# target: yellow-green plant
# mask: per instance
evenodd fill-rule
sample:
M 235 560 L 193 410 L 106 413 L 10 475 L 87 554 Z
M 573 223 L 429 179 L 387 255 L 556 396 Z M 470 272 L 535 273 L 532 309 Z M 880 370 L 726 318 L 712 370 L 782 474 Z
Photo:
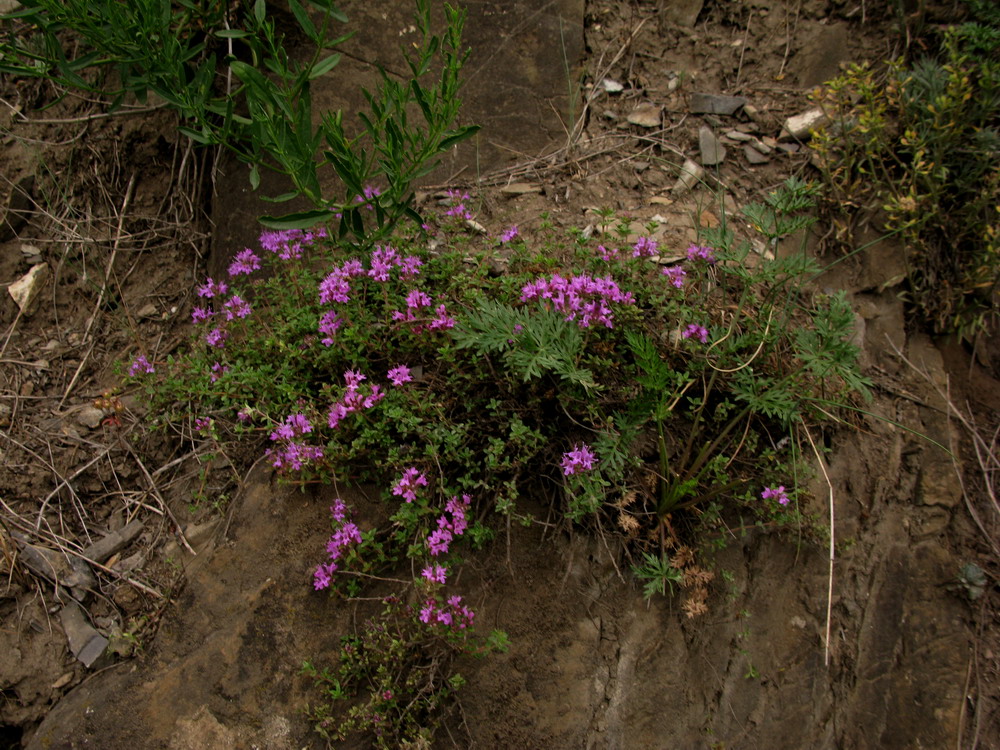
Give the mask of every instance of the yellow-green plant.
M 1000 32 L 989 25 L 969 24 L 945 30 L 938 58 L 927 58 L 910 65 L 896 59 L 881 73 L 866 65 L 855 65 L 816 94 L 831 119 L 830 125 L 816 133 L 814 143 L 825 179 L 827 205 L 832 208 L 839 239 L 851 244 L 850 220 L 862 209 L 882 212 L 884 230 L 898 233 L 904 245 L 911 305 L 934 331 L 970 333 L 982 326 L 991 310 L 1000 274 L 1000 70 Z

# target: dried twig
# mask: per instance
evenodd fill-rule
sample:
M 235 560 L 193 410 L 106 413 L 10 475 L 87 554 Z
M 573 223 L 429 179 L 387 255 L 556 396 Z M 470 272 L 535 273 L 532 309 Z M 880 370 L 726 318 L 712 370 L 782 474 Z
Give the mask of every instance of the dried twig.
M 835 555 L 835 525 L 834 490 L 824 460 L 819 452 L 808 428 L 803 425 L 806 436 L 814 452 L 819 466 L 828 487 L 829 497 L 829 560 L 828 593 L 824 642 L 824 665 L 829 666 L 833 592 Z

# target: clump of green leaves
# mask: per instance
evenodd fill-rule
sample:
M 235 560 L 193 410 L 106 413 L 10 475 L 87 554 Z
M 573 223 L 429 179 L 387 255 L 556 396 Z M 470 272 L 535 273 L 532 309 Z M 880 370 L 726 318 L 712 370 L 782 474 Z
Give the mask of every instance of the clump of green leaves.
M 411 608 L 390 596 L 379 616 L 367 620 L 358 634 L 341 638 L 337 669 L 318 669 L 309 663 L 303 665 L 302 673 L 311 678 L 324 697 L 309 712 L 318 733 L 327 739 L 343 741 L 358 735 L 373 737 L 375 747 L 388 749 L 429 746 L 435 731 L 453 704 L 452 698 L 466 681 L 453 667 L 454 660 L 462 654 L 482 657 L 492 652 L 506 651 L 508 640 L 502 631 L 494 631 L 485 639 L 474 636 L 471 630 L 447 629 L 422 623 Z
M 850 221 L 859 208 L 884 211 L 884 229 L 898 234 L 905 248 L 910 302 L 923 320 L 935 331 L 970 333 L 980 330 L 993 310 L 1000 270 L 1000 159 L 1000 28 L 984 23 L 969 23 L 944 30 L 938 54 L 909 64 L 897 59 L 881 74 L 866 65 L 856 65 L 826 85 L 818 99 L 833 121 L 814 138 L 824 179 L 827 204 L 833 214 L 842 242 L 852 243 Z
M 432 33 L 430 0 L 416 0 L 416 25 L 422 40 L 415 52 L 405 51 L 410 76 L 400 82 L 382 70 L 375 91 L 363 90 L 371 111 L 359 113 L 360 127 L 349 126 L 340 111 L 325 114 L 315 125 L 310 92 L 311 82 L 333 70 L 342 56 L 332 50 L 350 36 L 330 34 L 333 26 L 349 20 L 328 0 L 288 0 L 295 22 L 314 48 L 302 62 L 287 54 L 286 37 L 262 0 L 258 0 L 238 10 L 217 2 L 146 0 L 122 3 L 117 0 L 30 0 L 3 20 L 19 24 L 0 39 L 0 71 L 13 76 L 44 78 L 63 88 L 107 91 L 112 109 L 131 97 L 143 102 L 151 92 L 166 101 L 180 116 L 179 130 L 199 144 L 227 149 L 251 166 L 250 181 L 256 190 L 264 167 L 288 177 L 293 190 L 273 199 L 276 203 L 302 196 L 315 207 L 302 213 L 261 218 L 264 223 L 275 228 L 304 228 L 339 217 L 338 236 L 364 246 L 390 234 L 398 222 L 407 218 L 422 223 L 414 208 L 412 184 L 435 167 L 438 156 L 477 131 L 477 126 L 453 127 L 460 107 L 459 74 L 468 54 L 460 45 L 465 12 L 445 4 L 445 33 Z M 343 194 L 326 195 L 322 188 L 323 169 L 340 178 Z M 94 67 L 103 75 L 94 83 L 83 72 Z M 83 46 L 67 45 L 67 33 L 73 33 Z M 411 107 L 420 111 L 420 121 L 407 116 Z M 434 66 L 441 72 L 431 80 Z M 218 80 L 232 79 L 222 88 Z

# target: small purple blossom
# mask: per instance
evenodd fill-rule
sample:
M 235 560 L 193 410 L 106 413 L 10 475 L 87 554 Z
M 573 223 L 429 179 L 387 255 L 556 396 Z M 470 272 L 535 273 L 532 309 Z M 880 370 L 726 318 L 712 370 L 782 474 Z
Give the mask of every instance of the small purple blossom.
M 471 496 L 462 494 L 461 499 L 457 496 L 451 498 L 445 507 L 445 513 L 438 518 L 437 524 L 438 528 L 429 534 L 426 540 L 430 554 L 435 557 L 441 554 L 447 553 L 454 536 L 462 535 L 468 526 L 466 511 L 471 502 Z
M 418 487 L 427 486 L 428 482 L 425 475 L 421 473 L 416 467 L 410 467 L 404 471 L 403 476 L 392 489 L 392 494 L 403 498 L 409 504 L 415 500 Z
M 410 369 L 404 365 L 400 365 L 389 370 L 387 376 L 394 386 L 400 386 L 407 382 L 409 382 L 413 380 Z
M 228 372 L 229 372 L 230 368 L 221 364 L 220 362 L 215 362 L 211 368 L 210 380 L 214 384 L 223 375 Z
M 549 279 L 541 278 L 522 287 L 521 301 L 526 302 L 535 299 L 540 299 L 546 307 L 550 306 L 559 312 L 565 313 L 566 321 L 576 321 L 580 328 L 587 328 L 596 322 L 613 329 L 614 314 L 609 303 L 634 305 L 634 298 L 631 292 L 623 292 L 611 277 L 595 278 L 588 275 L 578 275 L 565 278 L 557 274 Z
M 656 241 L 648 237 L 640 237 L 633 246 L 632 257 L 639 257 L 646 256 L 648 257 L 656 255 L 658 244 Z
M 261 248 L 278 255 L 282 260 L 298 259 L 302 257 L 303 248 L 311 246 L 316 240 L 327 236 L 326 230 L 321 228 L 312 233 L 298 229 L 282 230 L 265 230 L 260 237 Z
M 216 283 L 210 276 L 204 285 L 197 289 L 197 296 L 204 298 L 210 298 L 225 295 L 228 291 L 228 285 L 224 282 L 220 282 Z
M 192 322 L 196 324 L 205 321 L 212 317 L 214 313 L 210 308 L 204 307 L 195 307 L 192 311 Z
M 245 424 L 251 420 L 252 415 L 248 408 L 241 408 L 237 413 L 237 418 L 240 422 Z
M 502 233 L 499 240 L 501 244 L 506 244 L 519 236 L 519 230 L 517 225 L 513 225 Z
M 205 336 L 205 341 L 210 347 L 219 348 L 224 347 L 226 341 L 229 337 L 229 333 L 225 329 L 216 327 Z
M 194 427 L 196 431 L 206 431 L 210 429 L 212 422 L 211 417 L 200 417 L 195 419 Z
M 683 288 L 684 280 L 687 275 L 687 273 L 685 269 L 679 266 L 670 266 L 662 269 L 662 274 L 668 278 L 673 286 L 679 289 Z
M 761 494 L 763 500 L 773 499 L 783 506 L 790 504 L 790 499 L 786 493 L 786 489 L 783 485 L 776 488 L 766 487 Z
M 597 249 L 599 256 L 606 262 L 610 262 L 619 257 L 620 251 L 616 248 L 607 248 L 603 245 L 599 245 Z
M 713 248 L 704 246 L 691 245 L 686 251 L 688 260 L 693 261 L 702 260 L 709 264 L 717 263 Z
M 140 374 L 151 374 L 155 372 L 155 368 L 148 360 L 145 355 L 138 355 L 131 364 L 128 372 L 130 377 L 135 377 Z
M 689 324 L 681 334 L 684 339 L 696 338 L 703 344 L 707 343 L 709 334 L 708 330 L 706 327 L 696 324 Z
M 250 249 L 246 248 L 235 256 L 233 261 L 228 268 L 228 272 L 231 277 L 242 275 L 249 275 L 255 271 L 260 269 L 260 258 Z
M 446 582 L 447 568 L 438 564 L 434 564 L 423 568 L 421 575 L 426 581 L 436 583 L 443 584 Z
M 319 322 L 318 331 L 325 336 L 321 340 L 322 345 L 330 347 L 334 342 L 333 336 L 341 327 L 343 322 L 337 313 L 331 310 L 324 313 Z
M 226 320 L 230 321 L 236 318 L 246 318 L 252 313 L 251 306 L 238 295 L 234 295 L 224 303 Z
M 561 463 L 561 467 L 565 476 L 576 474 L 585 471 L 589 471 L 593 469 L 596 457 L 589 446 L 585 444 L 578 444 L 574 449 L 563 454 L 563 458 Z
M 426 326 L 430 330 L 444 330 L 453 328 L 457 321 L 448 315 L 445 304 L 441 304 L 435 309 L 436 317 Z

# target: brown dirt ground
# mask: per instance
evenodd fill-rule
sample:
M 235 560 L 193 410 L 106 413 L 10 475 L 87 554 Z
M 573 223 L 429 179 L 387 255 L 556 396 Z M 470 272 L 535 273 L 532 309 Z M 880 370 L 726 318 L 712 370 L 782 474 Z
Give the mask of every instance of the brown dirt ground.
M 148 435 L 142 400 L 123 393 L 119 424 L 91 411 L 92 401 L 119 384 L 113 364 L 141 350 L 162 359 L 185 338 L 194 283 L 249 239 L 253 212 L 239 170 L 215 171 L 208 155 L 189 149 L 165 110 L 104 117 L 96 103 L 72 95 L 50 106 L 54 92 L 39 83 L 5 81 L 0 195 L 15 195 L 24 177 L 36 177 L 24 218 L 0 245 L 0 282 L 14 281 L 40 256 L 54 273 L 34 313 L 22 317 L 5 293 L 0 301 L 0 456 L 0 536 L 5 564 L 0 592 L 0 748 L 321 748 L 302 711 L 315 696 L 298 668 L 305 659 L 320 663 L 371 608 L 367 602 L 337 603 L 310 590 L 309 573 L 328 533 L 329 487 L 304 493 L 282 486 L 259 465 L 230 490 L 234 473 L 249 466 L 240 456 L 218 457 L 203 472 L 194 458 L 209 451 L 186 430 Z M 826 549 L 758 529 L 734 530 L 710 563 L 731 576 L 717 579 L 707 616 L 688 621 L 672 599 L 644 602 L 614 541 L 560 527 L 517 528 L 465 568 L 458 585 L 487 625 L 508 631 L 510 653 L 460 665 L 468 683 L 435 746 L 494 748 L 1000 748 L 997 559 L 969 511 L 977 511 L 997 538 L 972 444 L 938 389 L 945 387 L 988 437 L 1000 422 L 998 374 L 964 347 L 908 331 L 897 287 L 900 249 L 885 241 L 819 280 L 824 287 L 846 289 L 854 301 L 865 370 L 878 384 L 872 411 L 959 449 L 966 494 L 947 455 L 911 434 L 866 416 L 855 429 L 826 431 L 837 544 L 830 643 L 826 644 L 829 563 Z M 482 199 L 477 220 L 493 228 L 517 222 L 529 237 L 547 213 L 559 227 L 585 227 L 596 207 L 609 206 L 642 222 L 664 216 L 663 242 L 682 244 L 696 237 L 697 226 L 754 199 L 788 175 L 814 176 L 807 147 L 752 167 L 734 142 L 722 167 L 710 176 L 730 197 L 724 207 L 703 187 L 679 198 L 669 193 L 683 155 L 697 158 L 699 125 L 776 136 L 783 118 L 807 108 L 806 93 L 848 61 L 879 60 L 899 51 L 894 19 L 861 3 L 816 1 L 596 2 L 534 3 L 543 19 L 555 4 L 578 41 L 586 86 L 575 100 L 566 96 L 564 72 L 535 83 L 531 97 L 512 84 L 509 103 L 482 102 L 492 89 L 488 61 L 503 60 L 504 44 L 470 69 L 485 92 L 468 98 L 467 118 L 530 109 L 521 125 L 500 118 L 486 131 L 493 167 L 471 182 L 468 152 L 447 167 Z M 22 540 L 67 556 L 136 519 L 144 531 L 100 570 L 84 602 L 88 618 L 114 647 L 88 670 L 70 653 L 59 615 L 68 593 L 27 568 Z M 747 96 L 762 114 L 713 119 L 689 113 L 690 95 L 699 91 Z M 988 591 L 974 603 L 956 583 L 959 568 L 972 561 L 988 572 Z M 386 511 L 362 487 L 346 496 L 365 524 L 376 525 Z M 626 116 L 643 101 L 663 107 L 662 129 L 628 125 Z M 480 15 L 517 32 L 533 15 L 511 17 L 502 3 L 482 3 Z M 808 510 L 825 519 L 829 513 L 827 486 L 816 481 Z M 500 189 L 509 182 L 529 182 L 541 191 L 512 197 Z M 524 160 L 515 151 L 537 153 L 540 129 L 548 146 L 542 159 Z M 598 90 L 604 77 L 624 85 L 617 95 Z M 526 498 L 525 510 L 545 519 L 549 510 Z M 819 236 L 807 238 L 811 252 L 824 252 Z M 511 54 L 529 72 L 538 60 Z

